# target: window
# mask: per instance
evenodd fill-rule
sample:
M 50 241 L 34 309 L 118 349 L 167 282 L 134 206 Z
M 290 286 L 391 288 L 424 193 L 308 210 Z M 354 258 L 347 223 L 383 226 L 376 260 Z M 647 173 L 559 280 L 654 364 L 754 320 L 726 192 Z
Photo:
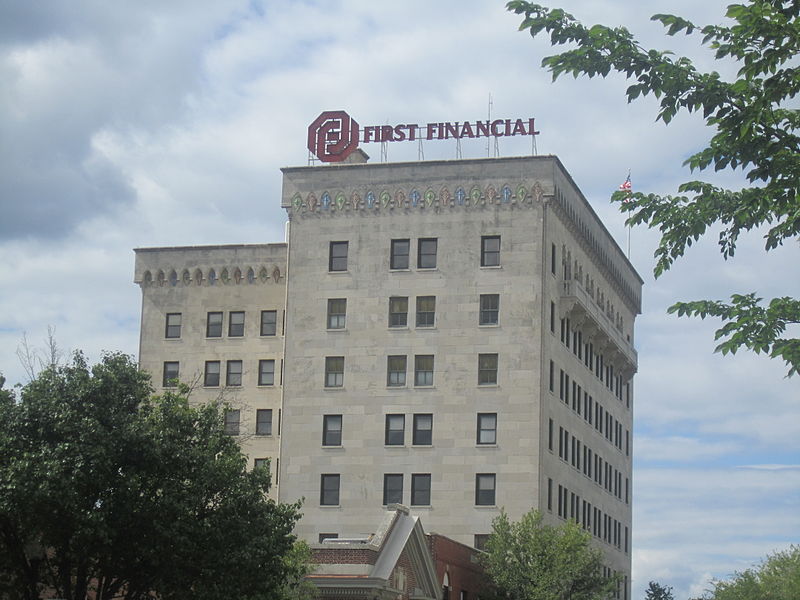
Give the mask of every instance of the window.
M 268 360 L 259 360 L 258 386 L 270 386 L 274 385 L 275 360 L 270 359 Z
M 179 377 L 179 362 L 175 361 L 168 361 L 163 363 L 163 376 L 162 387 L 176 387 L 176 381 Z
M 407 357 L 404 355 L 398 355 L 394 356 L 389 356 L 387 360 L 387 386 L 394 387 L 402 387 L 406 385 L 406 371 Z
M 434 355 L 415 355 L 415 386 L 433 386 Z
M 556 276 L 556 265 L 557 261 L 556 256 L 556 246 L 553 242 L 553 244 L 551 244 L 551 273 Z
M 431 474 L 412 474 L 411 478 L 411 506 L 419 506 L 430 505 L 431 497 Z
M 474 534 L 474 543 L 473 545 L 476 549 L 485 551 L 487 542 L 489 538 L 490 534 Z
M 389 327 L 407 327 L 408 297 L 389 297 Z
M 435 320 L 435 296 L 420 296 L 416 298 L 416 327 L 433 327 Z
M 347 302 L 345 298 L 339 298 L 335 299 L 328 299 L 327 310 L 327 329 L 344 329 L 346 320 L 346 304 Z
M 551 333 L 555 334 L 555 304 L 552 300 L 550 303 L 550 329 Z
M 499 309 L 499 294 L 481 294 L 480 299 L 479 325 L 498 325 Z
M 500 265 L 500 236 L 482 236 L 481 241 L 481 266 L 485 267 L 498 266 Z
M 347 271 L 348 245 L 348 241 L 337 241 L 335 242 L 330 242 L 329 251 L 329 271 L 335 272 L 338 271 Z
M 403 493 L 403 474 L 384 474 L 383 499 L 383 504 L 385 505 L 402 503 Z
M 258 469 L 269 468 L 270 460 L 269 458 L 254 458 L 254 469 Z
M 335 506 L 339 504 L 340 474 L 321 474 L 320 497 L 320 505 L 325 506 Z
M 272 409 L 257 409 L 256 414 L 256 435 L 272 435 Z
M 240 337 L 244 336 L 245 313 L 242 311 L 231 311 L 229 314 L 229 328 L 228 337 Z
M 432 414 L 413 414 L 413 430 L 412 443 L 415 445 L 432 445 Z
M 402 414 L 386 414 L 385 431 L 385 445 L 404 445 L 404 436 L 405 416 Z
M 409 263 L 410 239 L 396 239 L 391 241 L 390 260 L 390 269 L 409 269 Z
M 224 433 L 228 435 L 239 435 L 240 417 L 240 411 L 237 409 L 232 409 L 230 410 L 226 410 L 224 414 Z
M 339 414 L 335 415 L 323 415 L 323 427 L 322 446 L 341 446 L 342 434 L 342 415 Z
M 497 420 L 497 413 L 478 413 L 477 418 L 477 444 L 496 444 Z
M 338 533 L 319 533 L 318 536 L 318 541 L 321 545 L 325 540 L 330 539 L 338 539 Z
M 241 386 L 242 382 L 242 360 L 228 360 L 226 366 L 226 386 Z
M 220 380 L 220 361 L 205 361 L 204 382 L 204 386 L 211 387 L 219 386 Z
M 206 336 L 210 338 L 213 337 L 222 337 L 223 313 L 221 312 L 209 312 L 207 315 L 207 323 Z
M 325 387 L 343 387 L 344 363 L 344 357 L 326 357 L 325 361 Z
M 437 238 L 420 238 L 418 241 L 418 268 L 423 269 L 431 269 L 436 267 L 437 255 Z
M 487 506 L 491 506 L 495 505 L 495 496 L 496 474 L 477 474 L 476 477 L 475 500 L 475 505 Z
M 479 354 L 478 361 L 478 385 L 497 385 L 498 354 Z
M 261 311 L 261 315 L 260 336 L 275 336 L 277 332 L 277 311 L 273 310 Z
M 165 334 L 165 338 L 181 338 L 181 329 L 182 313 L 168 313 L 166 317 Z

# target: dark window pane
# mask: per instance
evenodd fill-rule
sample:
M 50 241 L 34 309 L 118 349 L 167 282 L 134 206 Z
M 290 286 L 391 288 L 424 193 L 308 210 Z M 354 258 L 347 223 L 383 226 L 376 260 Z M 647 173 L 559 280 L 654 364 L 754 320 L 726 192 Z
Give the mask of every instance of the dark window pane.
M 229 337 L 240 337 L 244 336 L 245 313 L 242 311 L 233 311 L 229 313 Z
M 437 238 L 422 238 L 418 240 L 418 268 L 435 268 L 437 260 Z
M 383 505 L 394 504 L 398 504 L 402 503 L 403 487 L 403 474 L 385 474 L 384 478 Z
M 329 271 L 347 271 L 348 246 L 348 241 L 340 241 L 338 242 L 330 242 L 329 253 Z
M 261 311 L 261 317 L 260 336 L 275 336 L 277 332 L 277 311 L 271 310 L 267 311 Z
M 390 265 L 390 269 L 409 269 L 409 261 L 410 241 L 406 239 L 391 240 Z
M 433 414 L 415 414 L 413 417 L 413 445 L 432 445 L 432 424 Z
M 340 446 L 342 437 L 342 415 L 323 415 L 323 435 L 322 446 Z
M 402 414 L 386 414 L 385 435 L 385 445 L 404 445 L 404 430 L 405 416 Z
M 181 329 L 182 317 L 181 313 L 169 313 L 166 315 L 165 336 L 167 338 L 181 338 Z
M 431 474 L 412 474 L 411 505 L 423 506 L 431 504 Z
M 258 409 L 256 416 L 256 435 L 272 435 L 272 409 Z
M 222 337 L 223 312 L 209 312 L 207 315 L 207 324 L 206 337 Z

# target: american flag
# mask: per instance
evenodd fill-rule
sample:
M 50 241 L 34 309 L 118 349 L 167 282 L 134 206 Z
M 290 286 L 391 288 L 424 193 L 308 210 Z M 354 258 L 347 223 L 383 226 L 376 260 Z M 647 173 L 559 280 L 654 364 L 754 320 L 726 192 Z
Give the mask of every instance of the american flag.
M 629 172 L 626 179 L 619 187 L 619 190 L 622 191 L 631 192 L 632 190 L 632 186 L 630 174 Z

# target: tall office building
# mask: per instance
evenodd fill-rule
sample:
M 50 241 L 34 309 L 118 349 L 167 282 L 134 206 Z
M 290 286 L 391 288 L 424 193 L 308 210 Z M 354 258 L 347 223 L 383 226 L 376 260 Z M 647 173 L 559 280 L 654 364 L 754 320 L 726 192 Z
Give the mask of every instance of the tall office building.
M 635 317 L 639 314 L 642 282 L 558 159 L 551 156 L 285 168 L 282 201 L 290 220 L 287 245 L 232 247 L 197 249 L 137 250 L 137 278 L 143 285 L 142 365 L 167 381 L 167 362 L 181 362 L 180 375 L 207 376 L 209 362 L 220 377 L 200 387 L 207 396 L 226 390 L 244 401 L 239 413 L 239 434 L 247 434 L 245 450 L 279 460 L 278 498 L 287 502 L 305 498 L 298 534 L 308 541 L 367 534 L 391 503 L 406 504 L 428 530 L 480 548 L 502 507 L 515 520 L 532 508 L 540 509 L 549 523 L 572 518 L 585 527 L 605 554 L 607 567 L 624 575 L 620 597 L 629 598 L 631 523 L 631 445 Z M 282 400 L 261 379 L 263 363 L 283 359 Z M 277 338 L 263 335 L 264 311 L 283 312 L 282 286 L 286 285 L 285 330 L 276 328 Z M 264 450 L 251 446 L 259 439 L 258 410 L 272 410 L 273 425 Z M 168 338 L 170 315 L 179 314 L 188 325 L 181 345 Z M 240 281 L 211 282 L 205 271 L 240 268 Z M 244 340 L 232 339 L 227 327 L 244 312 Z M 287 278 L 260 280 L 259 267 L 274 264 Z M 212 315 L 223 315 L 221 339 L 207 334 Z M 234 361 L 234 383 L 223 384 Z M 245 268 L 252 265 L 256 276 L 248 284 Z M 204 279 L 193 279 L 195 261 Z M 277 341 L 285 335 L 282 358 Z M 279 259 L 286 250 L 286 269 Z

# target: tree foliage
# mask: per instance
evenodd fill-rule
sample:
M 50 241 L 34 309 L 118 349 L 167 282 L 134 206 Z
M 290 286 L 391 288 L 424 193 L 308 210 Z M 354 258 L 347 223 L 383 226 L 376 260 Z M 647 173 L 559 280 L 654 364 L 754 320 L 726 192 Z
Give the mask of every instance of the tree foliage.
M 800 597 L 800 546 L 793 545 L 788 550 L 772 554 L 757 567 L 740 572 L 735 573 L 732 579 L 712 582 L 713 588 L 699 600 L 747 600 L 758 599 L 781 600 L 795 600 Z
M 700 72 L 687 57 L 676 57 L 670 52 L 643 48 L 625 27 L 585 26 L 561 9 L 550 9 L 530 2 L 513 0 L 506 6 L 524 18 L 519 28 L 535 36 L 545 31 L 553 45 L 573 44 L 577 47 L 543 59 L 542 65 L 552 72 L 554 81 L 562 74 L 604 76 L 616 70 L 634 81 L 626 89 L 628 101 L 651 94 L 659 100 L 658 118 L 667 125 L 678 112 L 700 112 L 713 135 L 708 145 L 684 161 L 692 171 L 742 169 L 750 186 L 737 190 L 725 189 L 697 179 L 680 184 L 677 195 L 617 192 L 611 197 L 628 214 L 628 225 L 645 224 L 660 231 L 661 237 L 656 253 L 655 276 L 660 275 L 711 227 L 721 227 L 718 244 L 725 260 L 734 256 L 740 234 L 753 230 L 764 230 L 765 250 L 771 250 L 787 241 L 796 241 L 800 232 L 800 112 L 788 105 L 800 90 L 800 70 L 796 59 L 800 45 L 800 4 L 795 0 L 751 0 L 728 6 L 726 15 L 733 24 L 699 26 L 679 16 L 658 13 L 651 18 L 663 24 L 667 35 L 699 34 L 718 60 L 736 63 L 739 67 L 735 80 L 727 81 L 716 71 Z M 764 305 L 756 293 L 734 295 L 731 303 L 702 301 L 676 303 L 669 311 L 684 315 L 721 317 L 724 325 L 717 331 L 718 351 L 728 354 L 742 347 L 786 361 L 791 376 L 800 370 L 800 340 L 786 335 L 788 327 L 800 323 L 800 301 L 790 297 L 775 298 Z
M 650 581 L 645 594 L 645 600 L 674 600 L 671 586 L 664 586 L 654 581 Z
M 190 406 L 183 392 L 152 399 L 149 380 L 128 357 L 114 353 L 92 368 L 77 353 L 70 365 L 46 369 L 21 390 L 20 399 L 0 403 L 0 597 L 10 600 L 30 600 L 52 596 L 72 600 L 123 598 L 213 599 L 234 597 L 253 600 L 278 597 L 286 582 L 304 575 L 304 565 L 293 552 L 295 539 L 291 532 L 298 517 L 298 505 L 280 505 L 267 498 L 270 482 L 269 469 L 249 470 L 235 440 L 223 433 L 222 409 L 219 405 Z
M 616 588 L 618 581 L 616 577 L 607 578 L 602 575 L 602 555 L 600 551 L 590 546 L 590 535 L 573 521 L 557 527 L 546 525 L 540 512 L 533 510 L 525 515 L 517 522 L 511 522 L 504 510 L 493 522 L 493 530 L 488 540 L 483 561 L 486 572 L 495 588 L 496 597 L 511 600 L 587 600 L 604 599 Z

